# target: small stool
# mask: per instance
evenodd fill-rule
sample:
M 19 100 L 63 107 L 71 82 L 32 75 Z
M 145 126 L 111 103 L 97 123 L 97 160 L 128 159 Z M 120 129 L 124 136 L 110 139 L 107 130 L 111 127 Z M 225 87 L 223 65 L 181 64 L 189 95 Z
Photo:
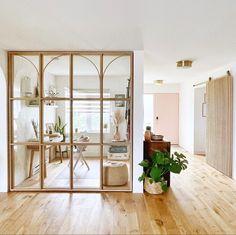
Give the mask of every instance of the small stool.
M 128 168 L 126 164 L 127 163 L 122 162 L 108 161 L 104 163 L 103 168 L 103 184 L 106 186 L 121 186 L 127 184 L 128 180 Z

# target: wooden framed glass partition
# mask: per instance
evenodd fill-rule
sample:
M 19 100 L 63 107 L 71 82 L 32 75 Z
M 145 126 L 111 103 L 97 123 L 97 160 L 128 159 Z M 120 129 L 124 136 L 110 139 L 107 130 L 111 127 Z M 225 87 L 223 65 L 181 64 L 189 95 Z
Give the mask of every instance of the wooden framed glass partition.
M 132 191 L 132 178 L 133 102 L 133 52 L 109 52 L 97 51 L 93 52 L 79 51 L 65 51 L 47 52 L 41 51 L 33 52 L 13 51 L 8 53 L 8 123 L 9 165 L 9 191 Z

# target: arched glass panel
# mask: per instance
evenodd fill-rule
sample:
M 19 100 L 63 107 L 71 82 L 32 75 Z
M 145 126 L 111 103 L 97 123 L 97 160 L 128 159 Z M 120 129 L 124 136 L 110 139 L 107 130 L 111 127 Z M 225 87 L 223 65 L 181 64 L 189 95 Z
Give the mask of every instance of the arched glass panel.
M 108 56 L 104 55 L 103 60 L 104 75 L 103 80 L 103 92 L 105 92 L 109 91 L 111 99 L 112 98 L 127 98 L 131 96 L 130 71 L 130 56 Z

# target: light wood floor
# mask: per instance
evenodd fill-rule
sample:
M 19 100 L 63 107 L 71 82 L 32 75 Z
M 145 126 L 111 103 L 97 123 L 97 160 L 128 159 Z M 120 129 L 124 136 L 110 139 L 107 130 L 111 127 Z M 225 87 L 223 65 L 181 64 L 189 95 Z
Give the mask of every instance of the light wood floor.
M 100 234 L 191 234 L 236 234 L 236 182 L 228 178 L 207 165 L 204 161 L 204 156 L 193 157 L 188 154 L 189 163 L 189 167 L 182 175 L 172 175 L 170 190 L 163 195 L 156 196 L 145 194 L 119 193 L 93 193 L 89 194 L 81 193 L 16 193 L 0 194 L 0 234 Z
M 74 179 L 73 184 L 75 189 L 79 188 L 80 189 L 100 189 L 100 161 L 99 157 L 91 157 L 86 159 L 90 169 L 88 170 L 84 163 L 83 166 L 80 161 L 75 169 L 73 177 Z M 45 187 L 50 189 L 59 188 L 68 189 L 70 186 L 69 159 L 63 159 L 63 162 L 61 164 L 60 159 L 54 159 L 51 163 L 47 164 L 47 176 L 44 180 Z M 15 185 L 15 189 L 21 190 L 22 189 L 40 189 L 40 179 L 39 172 L 31 177 L 26 179 L 21 183 L 16 186 Z M 130 181 L 129 177 L 127 184 L 120 186 L 102 186 L 106 190 L 130 190 Z M 125 162 L 128 168 L 129 175 L 130 175 L 130 165 L 129 160 L 121 162 Z M 105 162 L 108 160 L 104 157 L 103 161 Z

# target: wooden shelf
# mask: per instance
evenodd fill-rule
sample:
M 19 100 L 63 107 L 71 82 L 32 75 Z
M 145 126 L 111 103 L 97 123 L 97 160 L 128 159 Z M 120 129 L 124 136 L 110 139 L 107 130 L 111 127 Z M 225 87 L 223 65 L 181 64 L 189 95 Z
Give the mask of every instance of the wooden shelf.
M 54 108 L 58 108 L 58 106 L 56 105 L 44 105 L 44 107 L 46 107 L 49 108 L 47 107 Z M 25 105 L 28 107 L 39 107 L 39 105 Z

